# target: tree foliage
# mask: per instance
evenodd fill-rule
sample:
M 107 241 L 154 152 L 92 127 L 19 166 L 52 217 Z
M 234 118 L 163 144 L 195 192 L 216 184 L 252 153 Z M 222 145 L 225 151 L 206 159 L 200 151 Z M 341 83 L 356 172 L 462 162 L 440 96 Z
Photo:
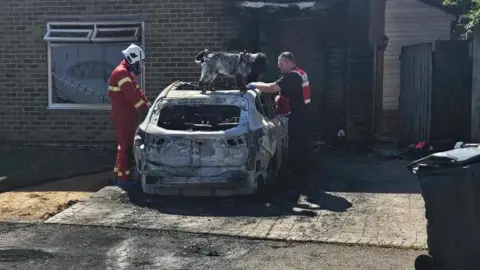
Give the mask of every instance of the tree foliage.
M 460 15 L 465 17 L 469 19 L 469 24 L 468 22 L 467 28 L 470 28 L 479 24 L 480 22 L 480 0 L 444 0 L 442 5 L 453 7 L 457 9 L 459 11 Z

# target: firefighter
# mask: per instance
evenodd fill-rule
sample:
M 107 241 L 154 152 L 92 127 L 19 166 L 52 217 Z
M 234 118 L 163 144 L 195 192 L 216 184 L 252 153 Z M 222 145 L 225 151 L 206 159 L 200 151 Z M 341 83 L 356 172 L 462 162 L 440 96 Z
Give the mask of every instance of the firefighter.
M 310 111 L 309 106 L 311 102 L 310 95 L 310 87 L 307 75 L 308 74 L 297 66 L 294 55 L 290 52 L 282 52 L 278 58 L 278 67 L 282 75 L 277 81 L 272 83 L 254 82 L 246 86 L 251 89 L 257 89 L 263 92 L 272 93 L 279 93 L 281 97 L 276 104 L 283 102 L 283 109 L 292 111 L 288 121 L 289 143 L 289 158 L 291 166 L 291 172 L 297 180 L 299 185 L 305 184 L 308 169 L 306 166 L 308 163 L 308 152 L 309 118 Z
M 117 143 L 117 150 L 116 163 L 114 169 L 114 179 L 113 184 L 124 188 L 130 187 L 135 183 L 131 177 L 131 171 L 134 167 L 133 147 L 134 137 L 138 123 L 139 115 L 139 110 L 146 110 L 150 107 L 150 103 L 137 83 L 136 77 L 142 72 L 145 56 L 144 50 L 138 45 L 132 44 L 122 51 L 124 58 L 118 66 L 113 71 L 109 80 L 108 92 L 112 102 L 112 118 L 114 126 Z

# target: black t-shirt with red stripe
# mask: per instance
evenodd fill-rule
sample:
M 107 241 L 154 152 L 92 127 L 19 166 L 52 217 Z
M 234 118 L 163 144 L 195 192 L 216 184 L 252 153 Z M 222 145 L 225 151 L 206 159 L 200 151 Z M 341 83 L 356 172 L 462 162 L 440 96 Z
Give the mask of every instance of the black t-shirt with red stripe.
M 302 83 L 303 83 L 302 76 L 293 70 L 283 74 L 275 83 L 281 88 L 280 92 L 281 96 L 287 97 L 290 101 L 290 105 L 292 113 L 307 111 L 307 105 L 304 100 Z

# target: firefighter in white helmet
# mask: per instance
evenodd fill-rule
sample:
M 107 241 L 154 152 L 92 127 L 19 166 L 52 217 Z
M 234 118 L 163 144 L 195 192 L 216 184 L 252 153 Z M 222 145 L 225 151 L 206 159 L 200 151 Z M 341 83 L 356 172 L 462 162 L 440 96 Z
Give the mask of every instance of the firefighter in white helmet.
M 131 174 L 131 170 L 134 169 L 133 146 L 135 132 L 138 124 L 139 110 L 146 110 L 150 107 L 150 103 L 139 86 L 136 78 L 142 71 L 145 58 L 145 52 L 139 45 L 132 44 L 122 51 L 124 58 L 118 66 L 113 71 L 109 81 L 108 92 L 112 102 L 112 116 L 117 142 L 117 150 L 116 163 L 114 169 L 114 184 L 126 188 L 134 184 Z

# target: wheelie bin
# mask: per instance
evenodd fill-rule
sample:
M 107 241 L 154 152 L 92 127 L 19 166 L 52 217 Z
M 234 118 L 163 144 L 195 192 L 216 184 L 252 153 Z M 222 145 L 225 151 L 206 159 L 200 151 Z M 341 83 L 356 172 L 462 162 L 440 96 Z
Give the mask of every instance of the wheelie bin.
M 407 166 L 418 178 L 425 204 L 425 214 L 427 221 L 427 236 L 428 254 L 432 260 L 430 269 L 447 270 L 480 270 L 480 264 L 480 178 L 480 147 L 476 145 L 468 145 L 460 148 L 434 154 L 413 162 Z M 416 267 L 421 264 L 425 265 L 425 255 L 417 258 Z M 416 270 L 427 270 L 426 268 Z

